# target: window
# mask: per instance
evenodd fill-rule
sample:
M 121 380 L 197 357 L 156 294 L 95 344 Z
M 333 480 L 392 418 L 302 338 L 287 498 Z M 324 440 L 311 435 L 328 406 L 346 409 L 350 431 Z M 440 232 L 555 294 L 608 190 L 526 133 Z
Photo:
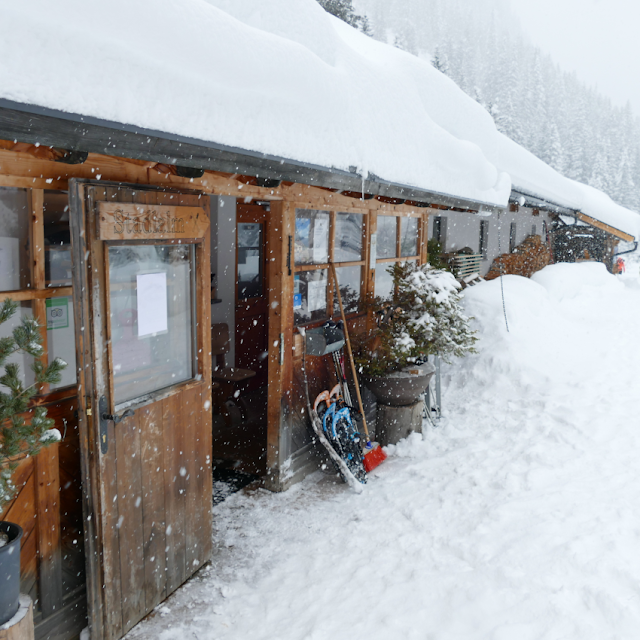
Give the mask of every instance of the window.
M 418 255 L 418 219 L 411 217 L 400 218 L 401 243 L 400 252 L 400 257 L 406 257 Z
M 63 371 L 60 383 L 44 386 L 42 393 L 46 394 L 51 390 L 74 385 L 76 381 L 75 340 L 73 309 L 71 294 L 72 272 L 70 240 L 68 194 L 64 191 L 0 187 L 0 292 L 4 292 L 3 296 L 19 300 L 20 306 L 14 318 L 4 326 L 2 337 L 25 315 L 33 315 L 40 322 L 44 349 L 43 360 L 49 363 L 57 356 L 69 364 Z M 34 382 L 32 367 L 33 357 L 16 355 L 15 360 L 20 366 L 21 379 L 28 385 Z
M 510 224 L 509 243 L 509 252 L 512 253 L 515 249 L 517 245 L 516 244 L 516 224 L 517 223 L 513 222 Z
M 263 296 L 264 281 L 262 249 L 262 223 L 239 223 L 237 230 L 237 270 L 237 296 L 238 300 L 246 300 Z
M 365 216 L 359 213 L 333 212 L 305 209 L 296 209 L 295 235 L 294 318 L 296 325 L 318 321 L 340 312 L 334 294 L 334 286 L 328 267 L 332 261 L 335 265 L 341 294 L 346 312 L 357 311 L 362 292 L 364 260 L 363 247 Z M 332 298 L 334 303 L 329 308 L 328 303 Z
M 45 244 L 45 281 L 47 287 L 66 286 L 71 286 L 72 282 L 71 246 L 69 216 L 68 194 L 66 192 L 44 191 L 43 203 L 44 236 Z
M 329 250 L 329 233 L 330 213 L 323 211 L 299 209 L 296 212 L 295 235 L 295 265 L 328 264 Z
M 536 224 L 533 224 L 532 226 L 531 235 L 533 236 L 537 235 L 537 228 Z
M 109 295 L 111 350 L 116 405 L 192 378 L 194 374 L 194 337 L 192 333 L 193 296 L 195 256 L 193 245 L 129 244 L 109 246 Z M 147 309 L 154 309 L 153 313 L 141 313 Z M 139 305 L 141 299 L 146 301 Z
M 67 367 L 62 371 L 62 377 L 60 383 L 51 385 L 51 390 L 76 384 L 76 352 L 73 301 L 71 297 L 59 297 L 57 298 L 47 298 L 46 303 L 47 331 L 48 363 L 59 357 L 67 363 Z
M 434 218 L 433 229 L 433 237 L 437 242 L 441 244 L 443 251 L 446 251 L 447 229 L 447 216 L 437 216 Z
M 380 259 L 397 257 L 397 217 L 384 216 L 378 215 L 377 239 L 377 258 Z
M 29 198 L 27 189 L 0 187 L 0 291 L 14 291 L 31 287 L 29 251 Z
M 378 214 L 377 221 L 377 251 L 375 273 L 375 295 L 384 299 L 392 298 L 393 294 L 393 279 L 389 269 L 395 263 L 407 260 L 417 260 L 419 256 L 418 238 L 419 234 L 419 217 L 391 216 Z
M 483 261 L 488 259 L 488 243 L 489 221 L 485 220 L 481 220 L 480 223 L 479 246 L 479 252 L 482 256 Z
M 18 364 L 19 368 L 19 377 L 25 387 L 32 385 L 35 381 L 35 377 L 32 368 L 34 358 L 28 354 L 22 353 L 15 353 L 8 358 L 7 362 Z M 25 317 L 34 315 L 31 306 L 31 302 L 20 302 L 17 310 L 13 317 L 0 326 L 0 338 L 10 337 L 14 329 L 19 326 Z M 7 392 L 6 388 L 0 384 L 0 392 Z

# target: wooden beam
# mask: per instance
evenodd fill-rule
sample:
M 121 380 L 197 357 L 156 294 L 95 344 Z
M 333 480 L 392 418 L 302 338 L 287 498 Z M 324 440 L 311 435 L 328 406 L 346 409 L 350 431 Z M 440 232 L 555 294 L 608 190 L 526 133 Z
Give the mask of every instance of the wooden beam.
M 635 237 L 614 227 L 600 221 L 588 215 L 579 212 L 576 214 L 578 219 L 592 226 L 602 230 L 626 242 L 634 242 Z
M 12 291 L 0 291 L 0 301 L 8 298 L 15 301 L 44 300 L 50 298 L 72 296 L 73 292 L 72 287 L 69 286 L 65 287 L 60 287 L 41 289 L 28 289 Z
M 207 170 L 201 178 L 184 178 L 169 172 L 158 172 L 156 163 L 137 159 L 90 153 L 85 163 L 78 165 L 66 165 L 50 160 L 34 157 L 27 153 L 3 149 L 0 144 L 0 186 L 67 190 L 69 178 L 97 179 L 107 181 L 157 185 L 167 187 L 195 189 L 211 194 L 263 200 L 288 200 L 301 207 L 309 207 L 348 212 L 365 213 L 372 211 L 379 211 L 389 215 L 406 215 L 419 217 L 425 208 L 411 206 L 407 204 L 392 204 L 373 199 L 364 201 L 318 187 L 300 184 L 283 183 L 278 187 L 269 188 L 247 183 L 242 176 Z M 447 210 L 441 204 L 438 209 Z
M 284 441 L 282 424 L 285 416 L 285 408 L 290 399 L 290 391 L 293 361 L 293 273 L 289 274 L 287 266 L 287 254 L 289 243 L 289 236 L 293 237 L 294 231 L 295 209 L 288 203 L 278 202 L 272 204 L 267 229 L 268 280 L 269 284 L 268 369 L 269 382 L 267 412 L 268 419 L 267 430 L 267 477 L 266 484 L 269 489 L 278 491 L 283 489 L 282 468 L 286 460 L 286 449 Z

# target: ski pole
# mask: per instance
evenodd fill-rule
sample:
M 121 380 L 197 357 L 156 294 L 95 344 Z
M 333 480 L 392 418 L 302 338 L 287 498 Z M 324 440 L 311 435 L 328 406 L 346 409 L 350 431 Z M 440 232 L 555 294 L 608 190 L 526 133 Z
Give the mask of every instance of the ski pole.
M 358 379 L 355 364 L 353 357 L 347 324 L 335 266 L 332 262 L 330 266 L 334 281 L 342 320 L 343 321 L 346 344 L 354 382 L 360 413 L 362 417 L 365 434 L 367 441 L 367 447 L 371 449 L 371 443 L 359 387 Z

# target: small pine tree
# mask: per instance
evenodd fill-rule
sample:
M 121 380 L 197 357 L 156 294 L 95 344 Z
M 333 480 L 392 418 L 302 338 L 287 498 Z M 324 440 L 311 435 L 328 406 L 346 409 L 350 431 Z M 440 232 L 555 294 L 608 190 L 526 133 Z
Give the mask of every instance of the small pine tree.
M 433 67 L 442 73 L 448 76 L 450 71 L 449 66 L 448 59 L 445 53 L 442 52 L 439 47 L 436 47 L 433 56 L 431 63 Z
M 60 439 L 60 434 L 54 428 L 54 421 L 47 417 L 47 410 L 43 407 L 37 407 L 33 410 L 29 422 L 25 417 L 31 398 L 41 389 L 42 385 L 58 383 L 61 379 L 61 373 L 67 364 L 58 357 L 46 367 L 39 359 L 43 352 L 42 339 L 38 322 L 32 317 L 24 317 L 20 325 L 13 329 L 12 336 L 0 338 L 0 368 L 4 367 L 4 373 L 0 378 L 0 383 L 8 392 L 0 391 L 0 513 L 2 513 L 4 505 L 14 497 L 16 488 L 12 481 L 12 476 L 22 456 L 36 456 L 43 447 Z M 31 367 L 35 375 L 35 383 L 25 388 L 20 378 L 19 365 L 6 362 L 15 353 L 25 353 L 35 358 Z M 16 311 L 19 304 L 6 298 L 0 308 L 0 325 L 8 321 Z
M 368 35 L 371 31 L 369 22 L 367 17 L 362 15 L 357 14 L 352 5 L 351 0 L 317 0 L 324 10 L 342 20 L 348 24 Z
M 451 273 L 413 262 L 395 263 L 389 270 L 393 277 L 395 292 L 392 304 L 377 301 L 377 316 L 380 320 L 375 330 L 358 338 L 356 348 L 356 362 L 364 376 L 382 376 L 401 369 L 432 354 L 437 354 L 447 362 L 453 357 L 459 357 L 475 352 L 474 344 L 478 340 L 470 326 L 470 318 L 464 315 L 460 302 L 460 286 Z

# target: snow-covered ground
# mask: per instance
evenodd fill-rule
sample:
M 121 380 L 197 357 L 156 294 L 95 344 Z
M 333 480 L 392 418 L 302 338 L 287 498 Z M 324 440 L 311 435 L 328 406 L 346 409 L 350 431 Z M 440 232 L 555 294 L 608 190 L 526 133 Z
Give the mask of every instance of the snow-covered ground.
M 599 263 L 549 266 L 530 280 L 510 275 L 503 279 L 510 333 L 505 330 L 499 280 L 468 289 L 465 301 L 481 332 L 479 353 L 446 369 L 445 415 L 440 426 L 390 448 L 392 455 L 372 476 L 364 494 L 357 495 L 330 477 L 317 474 L 284 494 L 237 494 L 215 509 L 216 547 L 214 562 L 128 635 L 130 639 L 372 640 L 481 639 L 503 640 L 636 638 L 640 636 L 640 421 L 639 417 L 640 285 L 637 272 L 614 278 Z

